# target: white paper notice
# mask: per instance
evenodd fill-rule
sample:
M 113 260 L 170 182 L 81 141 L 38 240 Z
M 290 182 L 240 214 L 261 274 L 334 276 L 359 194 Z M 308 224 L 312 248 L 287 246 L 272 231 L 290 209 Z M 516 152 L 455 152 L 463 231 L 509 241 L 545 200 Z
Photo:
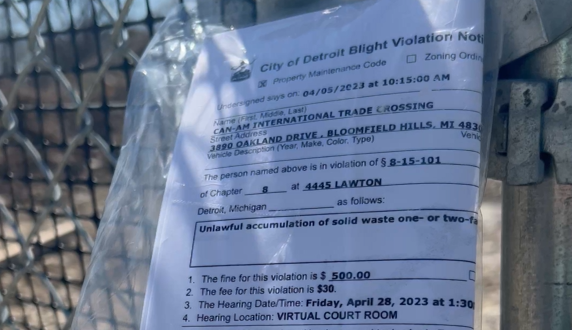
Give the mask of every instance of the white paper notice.
M 481 124 L 484 12 L 483 0 L 386 0 L 360 3 L 215 35 L 205 42 L 197 64 L 172 161 L 156 239 L 141 327 L 148 330 L 189 328 L 413 330 L 472 329 L 473 321 Z

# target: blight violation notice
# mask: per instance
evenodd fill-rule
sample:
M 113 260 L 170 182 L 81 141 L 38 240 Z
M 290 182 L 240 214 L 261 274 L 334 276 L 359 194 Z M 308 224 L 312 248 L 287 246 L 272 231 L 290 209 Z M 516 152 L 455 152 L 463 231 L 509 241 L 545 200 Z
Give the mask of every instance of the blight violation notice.
M 481 125 L 484 5 L 482 0 L 383 0 L 358 3 L 215 35 L 206 40 L 198 60 L 172 160 L 157 233 L 142 320 L 142 329 L 225 328 L 274 329 L 388 329 L 402 330 L 473 329 Z

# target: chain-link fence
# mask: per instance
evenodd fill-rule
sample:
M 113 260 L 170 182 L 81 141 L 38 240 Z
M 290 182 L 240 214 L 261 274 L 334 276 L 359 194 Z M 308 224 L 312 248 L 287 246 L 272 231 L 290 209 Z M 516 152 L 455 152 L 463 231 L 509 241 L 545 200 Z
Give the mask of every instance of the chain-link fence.
M 325 5 L 348 3 L 355 0 L 0 0 L 0 329 L 68 329 L 90 259 L 93 242 L 100 220 L 122 141 L 123 119 L 131 74 L 157 26 L 174 6 L 182 2 L 195 6 L 206 16 L 219 19 L 224 25 L 233 26 L 269 21 L 295 13 L 297 7 L 304 6 L 306 11 L 322 9 Z M 134 329 L 129 325 L 111 320 L 114 329 Z M 490 247 L 490 254 L 485 243 L 485 255 L 498 253 L 498 246 Z M 495 274 L 484 278 L 494 280 L 493 287 L 498 287 Z M 498 234 L 498 225 L 490 231 Z
M 121 144 L 124 110 L 131 73 L 157 25 L 180 0 L 56 0 L 30 1 L 0 0 L 0 191 L 0 324 L 9 329 L 62 329 L 68 327 L 90 259 L 90 254 Z

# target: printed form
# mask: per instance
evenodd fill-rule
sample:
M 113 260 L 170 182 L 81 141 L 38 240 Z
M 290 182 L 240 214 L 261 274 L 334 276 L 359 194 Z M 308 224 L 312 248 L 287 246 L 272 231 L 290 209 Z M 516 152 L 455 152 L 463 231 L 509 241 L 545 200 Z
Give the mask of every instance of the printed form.
M 359 3 L 214 35 L 205 41 L 198 60 L 172 160 L 158 228 L 141 329 L 311 329 L 404 330 L 473 329 L 480 154 L 484 27 L 484 0 L 383 0 Z

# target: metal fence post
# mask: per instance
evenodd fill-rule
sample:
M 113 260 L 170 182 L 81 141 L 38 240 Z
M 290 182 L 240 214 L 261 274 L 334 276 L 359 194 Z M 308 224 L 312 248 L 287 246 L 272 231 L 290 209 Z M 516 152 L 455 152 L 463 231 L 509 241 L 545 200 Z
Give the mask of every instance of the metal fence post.
M 503 68 L 502 77 L 519 80 L 504 81 L 499 86 L 490 167 L 490 176 L 503 181 L 503 214 L 501 296 L 501 330 L 536 330 L 540 329 L 561 330 L 572 328 L 572 117 L 572 79 L 572 61 L 569 47 L 572 43 L 572 33 L 562 39 Z

